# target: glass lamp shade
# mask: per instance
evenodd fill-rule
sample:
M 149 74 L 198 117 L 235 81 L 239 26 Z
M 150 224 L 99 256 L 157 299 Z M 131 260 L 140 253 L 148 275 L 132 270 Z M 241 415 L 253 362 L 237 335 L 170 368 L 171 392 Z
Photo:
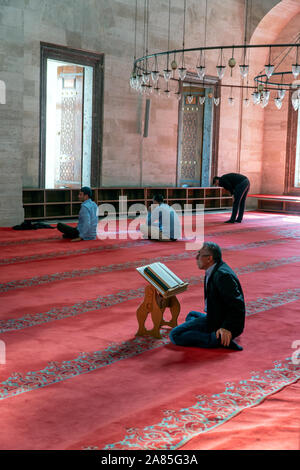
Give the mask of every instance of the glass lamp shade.
M 154 87 L 154 91 L 155 95 L 158 95 L 156 96 L 160 95 L 160 90 L 161 92 L 160 88 L 156 85 L 156 87 Z
M 136 77 L 136 87 L 138 90 L 143 82 L 142 76 L 141 74 L 137 74 Z
M 297 111 L 299 107 L 299 99 L 294 99 L 296 100 L 292 100 L 292 104 L 295 111 Z
M 280 110 L 282 106 L 282 100 L 280 98 L 276 97 L 274 100 L 275 104 L 277 108 L 278 109 Z
M 293 92 L 292 97 L 292 104 L 295 111 L 297 111 L 298 110 L 300 101 L 298 97 L 298 92 L 297 90 Z
M 247 98 L 246 97 L 243 101 L 245 107 L 248 107 L 250 103 L 250 100 Z
M 223 78 L 225 73 L 225 68 L 227 67 L 223 66 L 216 66 L 217 72 L 217 76 L 218 74 L 219 79 L 222 79 Z
M 299 87 L 297 91 L 298 97 L 300 100 L 300 89 Z
M 146 84 L 148 83 L 142 83 L 141 86 L 141 90 L 143 95 L 148 95 L 149 91 L 149 85 Z
M 203 66 L 197 66 L 196 68 L 198 76 L 201 79 L 203 79 L 205 75 L 206 68 Z
M 159 78 L 159 71 L 157 71 L 155 70 L 151 72 L 151 76 L 154 83 L 158 83 L 157 82 Z
M 199 99 L 199 104 L 202 105 L 204 104 L 205 100 L 205 96 L 200 96 Z
M 178 72 L 180 80 L 184 80 L 186 76 L 187 70 L 185 67 L 180 67 L 179 69 L 178 67 Z
M 278 98 L 281 100 L 283 100 L 284 96 L 285 96 L 286 90 L 282 89 L 278 89 Z
M 174 94 L 177 100 L 180 101 L 181 97 L 181 93 L 178 91 L 179 92 L 175 92 Z
M 269 100 L 265 98 L 262 98 L 262 99 L 260 103 L 262 108 L 265 108 L 268 104 Z
M 187 95 L 187 100 L 188 104 L 192 104 L 194 98 L 193 95 Z
M 170 69 L 166 69 L 162 72 L 164 73 L 164 77 L 167 83 L 170 80 L 172 71 Z
M 229 105 L 233 106 L 234 104 L 234 97 L 231 97 L 231 95 L 228 99 L 228 101 Z
M 252 99 L 254 104 L 258 104 L 260 101 L 260 94 L 259 92 L 256 92 L 252 93 Z
M 147 85 L 143 82 L 142 82 L 139 88 L 140 93 L 142 94 L 146 94 L 147 92 Z
M 298 64 L 293 64 L 292 67 L 292 72 L 294 76 L 294 78 L 297 78 L 298 74 L 299 76 L 300 70 L 300 65 Z
M 203 79 L 205 75 L 206 71 L 206 67 L 204 66 L 197 66 L 196 68 L 198 76 L 201 79 Z
M 240 70 L 240 73 L 243 78 L 246 78 L 248 74 L 249 70 L 249 66 L 244 64 L 239 66 Z
M 215 107 L 216 106 L 218 106 L 220 102 L 220 98 L 219 97 L 215 97 L 214 100 Z
M 268 78 L 270 78 L 274 71 L 274 65 L 268 64 L 266 65 L 265 66 L 265 71 Z
M 150 79 L 150 72 L 143 72 L 142 76 L 143 80 L 144 83 L 147 84 L 149 83 Z
M 164 96 L 167 98 L 169 98 L 171 93 L 170 94 L 170 90 L 169 89 L 165 89 L 164 92 Z
M 262 99 L 268 102 L 270 97 L 270 91 L 266 90 L 262 92 Z
M 130 78 L 130 86 L 132 89 L 136 89 L 137 83 L 136 74 L 132 74 Z

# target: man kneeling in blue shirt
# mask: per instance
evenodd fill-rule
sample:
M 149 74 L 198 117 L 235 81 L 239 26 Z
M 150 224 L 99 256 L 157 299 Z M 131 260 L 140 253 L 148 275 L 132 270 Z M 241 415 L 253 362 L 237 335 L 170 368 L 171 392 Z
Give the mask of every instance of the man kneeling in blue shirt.
M 78 223 L 76 228 L 62 223 L 57 223 L 57 229 L 63 233 L 63 238 L 68 238 L 72 241 L 91 240 L 96 240 L 98 219 L 97 214 L 97 207 L 96 203 L 92 201 L 92 190 L 88 187 L 81 187 L 78 198 L 82 202 L 78 218 Z

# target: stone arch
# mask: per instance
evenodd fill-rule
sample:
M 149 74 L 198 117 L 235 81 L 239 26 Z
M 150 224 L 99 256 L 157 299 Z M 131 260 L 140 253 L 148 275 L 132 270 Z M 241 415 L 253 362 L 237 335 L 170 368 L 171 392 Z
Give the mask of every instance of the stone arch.
M 250 40 L 250 44 L 269 43 L 274 42 L 277 37 L 294 16 L 300 13 L 300 2 L 297 0 L 282 0 L 276 5 L 264 16 L 255 29 L 252 35 Z

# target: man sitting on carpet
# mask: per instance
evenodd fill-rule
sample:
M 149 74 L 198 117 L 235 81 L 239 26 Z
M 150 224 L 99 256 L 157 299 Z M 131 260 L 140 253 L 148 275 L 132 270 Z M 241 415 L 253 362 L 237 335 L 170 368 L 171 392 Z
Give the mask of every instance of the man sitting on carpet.
M 91 240 L 96 240 L 98 218 L 97 215 L 97 207 L 96 203 L 92 201 L 92 190 L 88 187 L 81 187 L 78 198 L 82 202 L 78 218 L 78 223 L 76 228 L 62 223 L 57 223 L 57 229 L 63 233 L 63 238 L 68 238 L 72 241 Z
M 181 224 L 178 216 L 174 209 L 167 204 L 164 203 L 164 197 L 160 194 L 158 194 L 153 197 L 153 205 L 149 207 L 146 224 L 140 226 L 140 229 L 143 234 L 144 238 L 162 241 L 175 241 L 181 237 Z M 153 206 L 155 206 L 153 210 Z
M 185 322 L 172 330 L 170 334 L 170 339 L 174 344 L 182 346 L 194 346 L 208 348 L 223 347 L 236 350 L 244 349 L 233 340 L 233 339 L 241 334 L 244 328 L 245 318 L 245 305 L 243 291 L 235 272 L 222 260 L 222 255 L 220 247 L 216 244 L 212 242 L 205 242 L 196 257 L 198 268 L 205 270 L 204 290 L 205 302 L 205 309 L 206 314 L 198 312 L 192 311 L 187 315 Z

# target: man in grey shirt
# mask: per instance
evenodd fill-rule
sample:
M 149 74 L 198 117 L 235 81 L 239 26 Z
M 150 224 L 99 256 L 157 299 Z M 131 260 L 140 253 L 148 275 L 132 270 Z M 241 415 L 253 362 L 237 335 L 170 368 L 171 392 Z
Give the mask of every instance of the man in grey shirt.
M 72 241 L 91 240 L 95 240 L 97 233 L 97 226 L 98 222 L 97 211 L 98 209 L 96 203 L 91 200 L 92 192 L 91 188 L 87 187 L 81 187 L 78 198 L 82 202 L 78 218 L 78 223 L 76 228 L 62 223 L 57 223 L 57 229 L 63 233 L 63 238 L 68 238 Z

